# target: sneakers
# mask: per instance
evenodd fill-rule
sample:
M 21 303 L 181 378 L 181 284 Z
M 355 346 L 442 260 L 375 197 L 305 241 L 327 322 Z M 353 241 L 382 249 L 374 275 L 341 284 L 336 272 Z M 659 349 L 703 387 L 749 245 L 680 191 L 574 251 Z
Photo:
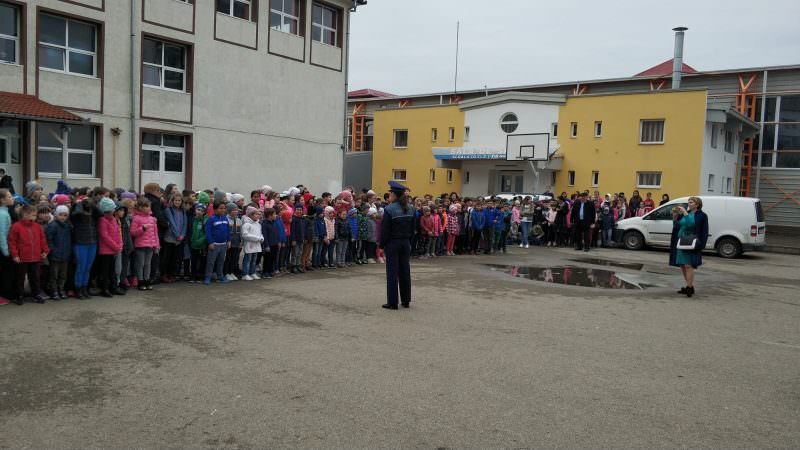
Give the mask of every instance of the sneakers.
M 529 244 L 527 244 L 523 247 L 527 249 L 529 248 Z
M 367 260 L 369 264 L 375 264 L 376 262 L 376 260 L 372 258 L 370 258 Z
M 225 284 L 229 283 L 229 280 L 227 279 L 228 278 L 222 277 L 218 279 L 219 284 L 220 283 Z
M 521 248 L 525 247 L 524 246 L 524 244 L 520 243 L 519 246 Z
M 205 285 L 209 285 L 211 281 L 211 278 L 209 277 L 205 277 L 203 281 L 204 286 Z
M 131 278 L 130 285 L 131 287 L 135 288 L 139 286 L 139 282 L 138 278 L 134 276 L 134 277 Z
M 254 274 L 250 276 L 252 280 L 260 280 L 261 278 L 258 274 Z
M 7 299 L 1 296 L 0 297 L 0 306 L 7 305 L 11 302 Z
M 252 281 L 253 279 L 252 277 L 248 275 L 244 275 L 241 279 L 243 281 Z

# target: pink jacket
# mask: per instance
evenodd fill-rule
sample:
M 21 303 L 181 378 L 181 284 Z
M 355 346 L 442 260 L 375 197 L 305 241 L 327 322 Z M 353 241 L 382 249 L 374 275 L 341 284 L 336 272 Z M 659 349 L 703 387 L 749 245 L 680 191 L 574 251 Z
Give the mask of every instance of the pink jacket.
M 115 216 L 104 215 L 97 221 L 98 241 L 98 255 L 114 255 L 121 252 L 123 248 L 123 245 L 120 226 Z
M 512 222 L 518 224 L 521 222 L 520 209 L 516 206 L 512 208 Z
M 157 232 L 157 223 L 156 218 L 149 214 L 146 214 L 134 208 L 133 218 L 131 223 L 130 232 L 133 239 L 135 248 L 160 248 L 160 244 Z M 147 226 L 146 230 L 143 228 Z

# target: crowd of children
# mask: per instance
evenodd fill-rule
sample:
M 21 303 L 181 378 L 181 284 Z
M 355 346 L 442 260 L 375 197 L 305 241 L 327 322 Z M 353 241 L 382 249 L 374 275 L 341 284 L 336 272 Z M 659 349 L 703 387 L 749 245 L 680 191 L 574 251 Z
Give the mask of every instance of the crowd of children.
M 146 184 L 142 193 L 101 187 L 72 189 L 60 180 L 56 191 L 46 196 L 40 184 L 31 181 L 25 185 L 25 196 L 14 195 L 7 189 L 0 189 L 0 305 L 12 301 L 20 306 L 26 297 L 26 279 L 30 298 L 37 303 L 74 297 L 80 299 L 124 295 L 128 289 L 152 290 L 154 284 L 180 282 L 201 283 L 260 280 L 288 274 L 384 262 L 379 246 L 382 212 L 388 196 L 380 197 L 370 190 L 356 195 L 351 189 L 316 196 L 300 185 L 279 193 L 267 185 L 252 191 L 248 200 L 243 195 L 216 190 L 182 191 L 175 185 Z M 498 199 L 461 199 L 455 193 L 414 198 L 416 233 L 411 242 L 414 255 L 420 258 L 483 253 L 506 253 L 507 244 L 566 245 L 570 242 L 569 211 L 572 200 L 565 195 L 551 201 L 534 202 L 529 198 L 518 198 L 509 202 Z M 610 241 L 605 232 L 615 221 L 626 216 L 625 208 L 653 208 L 652 199 L 626 201 L 623 196 L 595 197 L 599 211 L 598 234 L 603 243 Z

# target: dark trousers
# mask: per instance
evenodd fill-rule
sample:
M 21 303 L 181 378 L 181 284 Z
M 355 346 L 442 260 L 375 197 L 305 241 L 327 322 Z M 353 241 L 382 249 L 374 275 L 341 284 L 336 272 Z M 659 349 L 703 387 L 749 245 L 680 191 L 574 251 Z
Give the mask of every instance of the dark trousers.
M 206 261 L 206 249 L 191 249 L 191 271 L 193 276 L 195 280 L 202 280 L 205 275 Z
M 40 286 L 40 262 L 34 262 L 30 263 L 21 263 L 17 264 L 16 284 L 17 292 L 17 297 L 24 297 L 24 284 L 26 275 L 27 275 L 30 287 L 32 296 L 38 295 L 41 293 Z
M 279 248 L 277 245 L 269 246 L 269 251 L 264 251 L 262 259 L 263 264 L 262 267 L 262 273 L 268 274 L 272 274 L 275 270 L 275 265 L 279 252 Z
M 239 268 L 239 257 L 241 252 L 241 248 L 237 247 L 232 247 L 227 250 L 223 273 L 227 275 L 228 274 L 232 274 L 240 276 L 242 272 Z
M 581 248 L 589 249 L 591 246 L 591 223 L 584 221 L 578 221 L 574 224 L 575 234 L 575 244 L 577 249 L 583 249 Z
M 365 259 L 374 259 L 377 257 L 376 254 L 377 243 L 374 242 L 364 241 L 363 244 L 365 256 Z
M 387 280 L 387 304 L 394 306 L 398 306 L 398 287 L 400 301 L 404 304 L 410 303 L 411 299 L 411 289 L 410 266 L 411 249 L 410 242 L 404 239 L 391 239 L 385 249 Z
M 170 276 L 174 277 L 178 275 L 178 267 L 179 257 L 182 257 L 182 244 L 176 244 L 167 242 L 163 242 L 160 259 L 162 264 L 161 271 L 162 276 Z
M 68 263 L 63 261 L 58 261 L 50 260 L 50 271 L 49 288 L 52 293 L 64 292 L 65 283 L 67 279 L 68 267 Z
M 480 243 L 482 231 L 481 230 L 471 229 L 470 232 L 470 250 L 473 252 L 478 252 L 480 249 Z
M 0 253 L 0 296 L 8 299 L 12 299 L 17 297 L 15 280 L 16 276 L 16 268 L 11 258 L 5 256 Z
M 97 287 L 103 291 L 109 290 L 113 287 L 115 287 L 115 255 L 98 255 L 95 262 L 95 266 L 97 269 L 98 278 L 97 279 Z

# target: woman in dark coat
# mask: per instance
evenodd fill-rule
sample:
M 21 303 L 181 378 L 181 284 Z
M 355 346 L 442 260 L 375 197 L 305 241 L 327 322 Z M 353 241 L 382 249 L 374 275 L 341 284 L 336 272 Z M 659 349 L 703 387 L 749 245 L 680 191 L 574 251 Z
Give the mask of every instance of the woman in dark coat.
M 698 197 L 690 197 L 688 201 L 688 211 L 680 206 L 680 211 L 683 216 L 679 222 L 684 229 L 689 223 L 697 242 L 694 250 L 677 250 L 676 255 L 676 263 L 681 266 L 687 286 L 678 292 L 690 297 L 696 292 L 693 285 L 694 279 L 694 272 L 702 263 L 702 252 L 706 246 L 709 234 L 708 219 L 707 215 L 702 210 L 702 200 Z M 684 231 L 684 235 L 689 234 Z

